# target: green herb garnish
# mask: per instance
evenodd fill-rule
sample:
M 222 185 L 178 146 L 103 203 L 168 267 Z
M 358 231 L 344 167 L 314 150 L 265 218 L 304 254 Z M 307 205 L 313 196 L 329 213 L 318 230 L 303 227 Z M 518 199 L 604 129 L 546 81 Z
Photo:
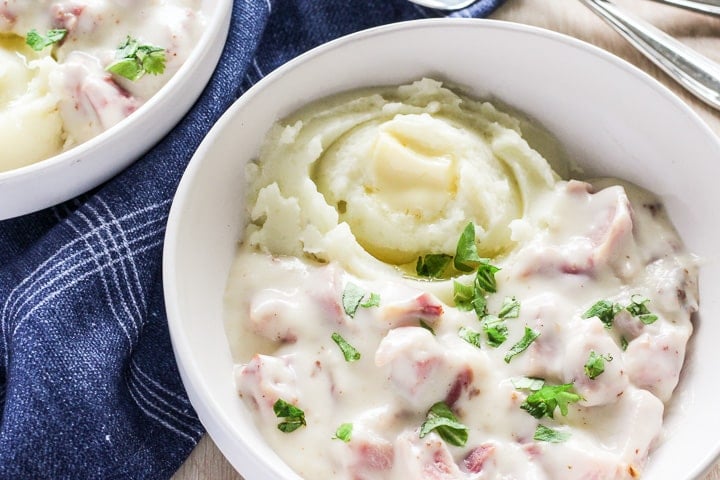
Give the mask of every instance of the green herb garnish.
M 530 328 L 526 326 L 525 329 L 523 338 L 521 340 L 511 347 L 510 351 L 505 355 L 504 359 L 506 363 L 509 363 L 513 357 L 521 353 L 529 347 L 531 343 L 539 337 L 540 333 L 535 331 Z
M 538 425 L 534 434 L 533 439 L 539 441 L 543 441 L 553 443 L 561 443 L 569 439 L 571 435 L 569 432 L 563 432 L 556 430 L 550 428 L 542 425 Z
M 611 302 L 608 300 L 601 300 L 596 303 L 581 316 L 585 319 L 596 317 L 602 321 L 606 328 L 611 328 L 614 318 L 622 309 L 622 308 L 619 304 Z
M 359 307 L 368 308 L 379 306 L 380 302 L 380 295 L 376 293 L 371 293 L 368 299 L 364 303 L 363 301 L 367 292 L 357 285 L 348 281 L 342 294 L 342 303 L 345 313 L 353 319 Z
M 557 385 L 544 385 L 538 390 L 527 397 L 520 407 L 536 418 L 542 418 L 544 415 L 554 419 L 554 410 L 558 407 L 563 416 L 567 415 L 568 411 L 568 404 L 580 401 L 582 397 L 573 391 L 573 383 Z
M 520 303 L 515 297 L 506 297 L 500 310 L 497 316 L 502 319 L 513 318 L 519 317 Z
M 35 29 L 31 29 L 26 36 L 26 44 L 35 51 L 41 51 L 49 46 L 59 42 L 67 35 L 67 29 L 54 29 L 48 30 L 47 34 L 43 36 Z
M 498 347 L 504 343 L 507 339 L 508 333 L 508 328 L 503 320 L 495 316 L 488 315 L 484 317 L 483 326 L 483 331 L 486 332 L 488 344 L 493 347 Z
M 164 48 L 155 46 L 148 44 L 141 44 L 134 38 L 127 36 L 124 42 L 118 46 L 116 53 L 117 60 L 105 68 L 110 72 L 128 79 L 135 82 L 146 74 L 158 75 L 164 73 L 166 58 Z
M 273 406 L 273 410 L 277 418 L 285 419 L 277 425 L 278 429 L 285 433 L 290 433 L 302 426 L 306 426 L 306 423 L 304 411 L 293 405 L 288 403 L 282 399 L 278 399 Z
M 427 255 L 418 257 L 416 265 L 416 272 L 419 276 L 433 278 L 441 278 L 450 264 L 453 258 L 452 256 L 445 254 L 429 254 Z
M 419 437 L 423 438 L 433 430 L 443 439 L 450 444 L 456 446 L 464 446 L 468 438 L 467 426 L 461 424 L 452 412 L 448 405 L 443 402 L 436 402 L 430 409 L 427 414 L 425 422 L 421 425 Z
M 598 355 L 595 351 L 591 351 L 588 359 L 584 366 L 585 373 L 590 379 L 594 379 L 604 372 L 605 368 L 605 361 L 612 361 L 613 357 L 610 355 Z
M 510 380 L 514 388 L 520 390 L 525 390 L 538 391 L 543 387 L 545 382 L 544 379 L 532 377 L 515 377 Z
M 453 262 L 455 269 L 462 272 L 470 272 L 476 269 L 482 262 L 487 260 L 479 256 L 476 243 L 475 228 L 473 223 L 469 222 L 464 229 L 457 243 L 456 252 Z
M 351 439 L 353 427 L 353 423 L 343 423 L 336 429 L 335 436 L 331 439 L 337 439 L 341 440 L 347 444 Z
M 342 352 L 346 361 L 349 362 L 353 362 L 358 360 L 361 358 L 361 354 L 351 345 L 338 333 L 334 332 L 331 336 L 332 340 L 336 343 Z
M 623 336 L 621 336 L 620 339 L 620 344 L 622 351 L 626 351 L 629 344 L 627 339 Z
M 631 296 L 631 303 L 625 309 L 634 317 L 638 317 L 642 323 L 648 325 L 654 323 L 658 318 L 658 316 L 650 312 L 646 305 L 650 300 L 641 296 L 641 295 L 636 294 Z
M 481 333 L 464 327 L 460 327 L 458 334 L 462 339 L 475 346 L 481 348 Z
M 453 298 L 456 308 L 463 311 L 469 311 L 474 309 L 473 301 L 475 298 L 475 291 L 473 285 L 465 285 L 455 280 L 453 282 Z

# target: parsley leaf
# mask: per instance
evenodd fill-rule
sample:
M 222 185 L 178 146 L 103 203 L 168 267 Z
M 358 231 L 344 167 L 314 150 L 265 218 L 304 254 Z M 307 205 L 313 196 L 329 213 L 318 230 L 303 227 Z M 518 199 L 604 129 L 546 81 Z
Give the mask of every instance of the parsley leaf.
M 539 441 L 543 441 L 553 443 L 561 443 L 569 439 L 571 435 L 569 432 L 563 432 L 556 430 L 550 428 L 542 425 L 538 425 L 534 434 L 533 439 Z
M 650 300 L 641 296 L 641 295 L 636 294 L 631 296 L 631 303 L 625 309 L 634 317 L 638 317 L 642 323 L 648 325 L 654 323 L 658 318 L 658 316 L 650 312 L 646 305 Z
M 588 359 L 584 366 L 585 373 L 590 379 L 594 379 L 604 372 L 605 368 L 605 361 L 612 361 L 613 357 L 610 355 L 598 355 L 595 351 L 591 351 Z
M 342 294 L 342 302 L 345 313 L 353 319 L 366 293 L 361 287 L 350 282 L 348 282 L 345 287 Z
M 481 347 L 481 335 L 479 332 L 469 329 L 465 327 L 461 327 L 459 330 L 458 335 L 464 340 L 480 349 Z
M 456 249 L 456 253 L 453 263 L 456 270 L 463 272 L 470 272 L 479 266 L 482 261 L 488 261 L 479 256 L 477 249 L 474 224 L 470 221 L 464 229 L 458 241 Z
M 468 438 L 468 427 L 460 423 L 445 402 L 436 402 L 430 409 L 427 414 L 425 422 L 421 425 L 419 437 L 423 438 L 432 431 L 435 430 L 442 439 L 454 446 L 464 446 Z
M 568 404 L 580 401 L 582 397 L 573 391 L 573 383 L 557 385 L 545 385 L 541 388 L 530 395 L 526 399 L 520 406 L 534 417 L 539 418 L 546 416 L 553 418 L 555 409 L 558 408 L 563 416 L 567 415 L 568 411 Z
M 302 426 L 306 426 L 306 423 L 304 411 L 297 407 L 287 402 L 282 399 L 278 399 L 273 406 L 273 410 L 277 418 L 285 419 L 277 425 L 278 429 L 285 433 L 290 433 Z
M 493 347 L 498 347 L 504 343 L 507 339 L 508 333 L 508 328 L 503 320 L 495 316 L 487 315 L 484 319 L 483 326 L 483 330 L 486 334 L 488 339 L 488 344 Z
M 627 339 L 623 336 L 621 336 L 620 339 L 620 344 L 622 351 L 626 351 L 629 344 Z
M 456 308 L 463 311 L 469 311 L 474 309 L 473 301 L 475 297 L 474 287 L 471 285 L 465 285 L 455 280 L 453 282 L 453 298 Z
M 490 264 L 488 259 L 484 259 L 478 268 L 475 279 L 475 287 L 490 293 L 495 293 L 497 289 L 495 274 L 500 268 Z
M 540 378 L 530 377 L 515 377 L 510 380 L 514 388 L 520 390 L 526 390 L 537 391 L 541 389 L 544 384 L 544 380 Z
M 439 278 L 443 276 L 453 257 L 446 254 L 426 254 L 428 255 L 418 257 L 416 265 L 416 272 L 419 276 L 433 278 Z
M 353 423 L 343 423 L 336 429 L 335 436 L 331 439 L 337 439 L 341 440 L 347 444 L 351 439 L 353 427 Z
M 353 362 L 358 360 L 361 358 L 361 354 L 351 345 L 338 333 L 334 332 L 331 336 L 332 340 L 336 343 L 342 352 L 346 361 L 349 362 Z
M 596 317 L 602 321 L 606 328 L 611 328 L 614 318 L 622 309 L 622 308 L 619 304 L 611 302 L 608 300 L 601 300 L 596 303 L 581 316 L 585 319 Z
M 380 301 L 381 299 L 380 295 L 374 292 L 371 292 L 369 298 L 365 302 L 361 303 L 360 304 L 359 306 L 363 308 L 367 308 L 376 307 L 380 305 Z
M 502 319 L 511 318 L 517 318 L 519 315 L 520 306 L 520 302 L 514 297 L 506 297 L 500 310 L 497 316 Z
M 67 34 L 67 29 L 54 29 L 48 30 L 47 34 L 43 36 L 35 29 L 31 29 L 26 36 L 26 44 L 31 47 L 35 51 L 41 51 L 47 47 L 61 41 Z
M 535 331 L 530 328 L 526 326 L 523 338 L 521 340 L 511 347 L 510 351 L 505 355 L 504 360 L 507 363 L 509 363 L 513 357 L 521 353 L 529 347 L 531 343 L 539 337 L 540 333 Z
M 146 74 L 158 75 L 164 73 L 166 58 L 164 48 L 148 44 L 141 44 L 134 38 L 127 36 L 123 43 L 119 45 L 116 51 L 116 56 L 117 60 L 106 67 L 106 70 L 110 72 L 128 79 L 132 81 L 136 81 Z

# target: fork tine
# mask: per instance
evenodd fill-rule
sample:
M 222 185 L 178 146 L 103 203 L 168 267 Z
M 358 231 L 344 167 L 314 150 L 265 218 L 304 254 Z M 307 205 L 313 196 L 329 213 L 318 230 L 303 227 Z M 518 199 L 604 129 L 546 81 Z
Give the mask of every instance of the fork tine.
M 653 0 L 653 1 L 686 9 L 702 13 L 718 16 L 720 16 L 720 1 L 716 0 Z

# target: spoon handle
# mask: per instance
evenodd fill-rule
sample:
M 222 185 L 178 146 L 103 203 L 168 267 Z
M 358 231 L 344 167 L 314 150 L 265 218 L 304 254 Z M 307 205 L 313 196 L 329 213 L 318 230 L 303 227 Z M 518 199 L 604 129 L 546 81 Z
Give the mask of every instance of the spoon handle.
M 654 1 L 703 13 L 720 16 L 720 0 L 654 0 Z
M 714 62 L 648 23 L 620 10 L 617 6 L 607 0 L 580 0 L 595 13 L 602 18 L 644 55 L 685 88 L 700 99 L 716 109 L 720 109 L 720 65 Z

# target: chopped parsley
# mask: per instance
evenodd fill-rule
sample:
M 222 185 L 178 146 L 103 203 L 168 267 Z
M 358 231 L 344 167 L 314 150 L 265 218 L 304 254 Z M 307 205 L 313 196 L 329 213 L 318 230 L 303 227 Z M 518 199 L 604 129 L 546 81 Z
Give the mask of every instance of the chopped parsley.
M 554 443 L 561 443 L 569 439 L 571 435 L 569 432 L 564 432 L 560 431 L 547 427 L 543 425 L 538 425 L 534 434 L 533 439 L 539 441 Z
M 595 351 L 591 351 L 588 359 L 584 366 L 584 370 L 587 377 L 591 379 L 595 379 L 604 372 L 605 368 L 605 361 L 612 361 L 613 357 L 610 355 L 598 355 Z
M 526 326 L 523 338 L 521 340 L 511 347 L 510 351 L 505 355 L 504 360 L 507 363 L 509 363 L 513 357 L 521 353 L 527 349 L 533 341 L 534 342 L 539 336 L 541 334 Z
M 506 297 L 500 310 L 497 315 L 500 319 L 513 318 L 519 317 L 520 303 L 515 297 Z
M 466 285 L 454 280 L 453 283 L 453 298 L 456 308 L 463 311 L 469 311 L 474 309 L 475 290 L 473 285 Z
M 441 278 L 444 274 L 451 262 L 453 258 L 452 256 L 445 254 L 430 254 L 418 257 L 416 265 L 416 272 L 418 276 L 433 278 Z
M 540 390 L 543 386 L 545 382 L 542 378 L 529 377 L 515 377 L 510 380 L 514 388 L 520 390 L 527 390 L 536 391 Z
M 425 422 L 421 425 L 419 437 L 423 438 L 433 430 L 444 440 L 448 443 L 455 446 L 464 446 L 468 438 L 468 427 L 460 423 L 451 410 L 445 402 L 436 402 L 430 409 L 427 414 Z
M 483 325 L 483 331 L 486 332 L 488 344 L 493 347 L 498 347 L 504 343 L 507 339 L 508 333 L 508 328 L 503 320 L 493 315 L 488 315 L 484 318 Z
M 607 300 L 601 300 L 596 303 L 581 316 L 584 319 L 595 317 L 602 321 L 606 328 L 611 328 L 615 317 L 622 309 L 620 305 Z
M 41 35 L 36 29 L 31 29 L 26 36 L 26 44 L 35 51 L 41 51 L 50 46 L 63 40 L 67 34 L 67 29 L 54 29 L 48 30 L 45 36 Z
M 625 309 L 634 317 L 639 318 L 642 323 L 646 325 L 654 323 L 658 318 L 658 316 L 650 312 L 646 305 L 650 300 L 641 296 L 641 295 L 636 294 L 631 296 L 631 303 Z
M 277 425 L 279 430 L 285 433 L 290 433 L 302 426 L 306 426 L 306 423 L 304 411 L 282 399 L 278 399 L 273 406 L 273 410 L 276 416 L 280 419 L 285 419 Z
M 626 351 L 628 347 L 629 344 L 627 339 L 623 336 L 621 336 L 620 339 L 620 346 L 622 350 L 622 351 Z
M 580 401 L 582 397 L 573 391 L 573 382 L 568 384 L 552 385 L 543 385 L 540 389 L 529 395 L 526 399 L 520 406 L 534 417 L 539 419 L 546 416 L 554 419 L 554 413 L 557 407 L 563 416 L 567 415 L 568 411 L 568 404 Z
M 116 51 L 116 56 L 117 60 L 106 67 L 106 70 L 110 72 L 128 79 L 132 81 L 137 81 L 146 74 L 158 75 L 164 73 L 166 58 L 164 48 L 148 44 L 141 44 L 134 38 L 127 36 L 123 43 L 119 45 Z
M 361 354 L 351 345 L 338 333 L 334 332 L 331 336 L 332 340 L 336 343 L 342 352 L 344 357 L 347 362 L 353 362 L 358 360 L 361 358 Z
M 497 289 L 495 274 L 500 268 L 490 264 L 489 260 L 485 259 L 478 268 L 475 279 L 475 287 L 489 293 L 495 293 Z
M 489 261 L 479 256 L 476 243 L 475 228 L 473 222 L 469 222 L 464 229 L 457 243 L 456 252 L 453 262 L 455 269 L 462 272 L 470 272 L 479 267 L 482 262 Z
M 336 439 L 341 440 L 347 444 L 351 439 L 353 427 L 353 423 L 343 423 L 336 429 L 335 436 L 331 439 Z
M 366 296 L 366 291 L 359 286 L 350 282 L 348 282 L 342 294 L 342 303 L 345 313 L 353 319 L 359 307 L 368 308 L 375 307 L 380 305 L 380 295 L 376 293 L 371 293 L 368 299 L 364 303 L 363 300 Z
M 481 348 L 481 335 L 479 332 L 469 329 L 465 327 L 461 327 L 459 330 L 458 335 L 464 340 L 472 345 L 476 346 L 477 348 Z

